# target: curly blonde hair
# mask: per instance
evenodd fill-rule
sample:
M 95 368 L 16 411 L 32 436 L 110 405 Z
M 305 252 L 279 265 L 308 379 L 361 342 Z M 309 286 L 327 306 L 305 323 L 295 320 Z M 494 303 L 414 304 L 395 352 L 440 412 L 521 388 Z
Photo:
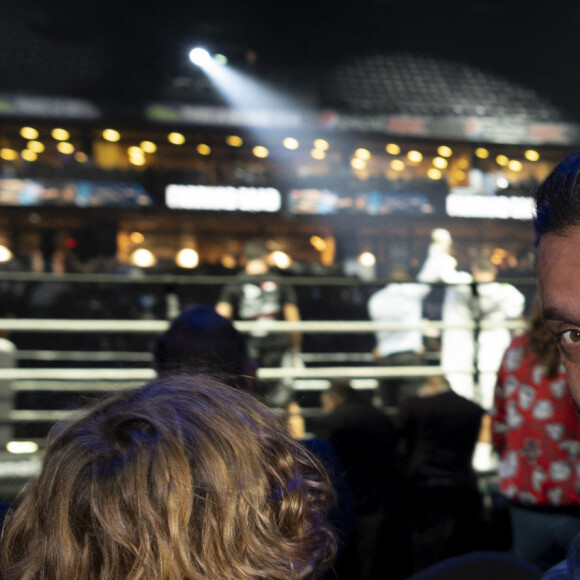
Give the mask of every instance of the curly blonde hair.
M 84 411 L 82 415 L 52 430 L 41 474 L 24 489 L 15 509 L 8 515 L 2 536 L 1 563 L 5 580 L 121 580 L 189 580 L 311 579 L 331 564 L 336 550 L 335 537 L 324 516 L 334 495 L 323 469 L 309 453 L 289 436 L 282 422 L 270 410 L 249 395 L 204 376 L 179 376 L 161 378 L 133 391 L 115 394 Z

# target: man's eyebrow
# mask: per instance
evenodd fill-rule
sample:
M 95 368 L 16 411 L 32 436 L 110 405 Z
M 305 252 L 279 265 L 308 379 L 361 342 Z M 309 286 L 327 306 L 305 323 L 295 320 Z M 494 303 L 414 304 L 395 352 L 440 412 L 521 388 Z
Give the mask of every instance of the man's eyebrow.
M 558 307 L 548 307 L 543 310 L 543 316 L 545 320 L 550 320 L 566 322 L 575 325 L 580 326 L 580 318 L 578 318 L 578 312 L 574 313 L 567 309 Z

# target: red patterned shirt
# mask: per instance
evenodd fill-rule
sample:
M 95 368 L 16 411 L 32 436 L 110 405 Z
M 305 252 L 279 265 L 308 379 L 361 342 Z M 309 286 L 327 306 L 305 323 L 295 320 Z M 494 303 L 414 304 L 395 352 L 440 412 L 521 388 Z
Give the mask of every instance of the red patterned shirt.
M 499 471 L 500 489 L 503 495 L 520 504 L 552 506 L 578 505 L 580 488 L 580 422 L 575 405 L 568 390 L 566 376 L 562 367 L 554 379 L 546 378 L 544 367 L 538 363 L 536 356 L 525 350 L 530 338 L 528 333 L 514 339 L 505 354 L 499 371 L 492 414 L 492 432 L 494 449 L 500 453 Z

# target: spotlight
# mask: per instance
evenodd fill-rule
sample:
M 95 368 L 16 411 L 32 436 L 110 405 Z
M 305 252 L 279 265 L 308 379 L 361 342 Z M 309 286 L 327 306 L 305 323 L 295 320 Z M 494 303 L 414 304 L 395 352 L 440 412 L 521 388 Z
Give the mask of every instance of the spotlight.
M 202 67 L 207 67 L 212 65 L 213 60 L 210 54 L 207 50 L 200 47 L 196 47 L 190 51 L 189 56 L 190 61 L 197 66 Z

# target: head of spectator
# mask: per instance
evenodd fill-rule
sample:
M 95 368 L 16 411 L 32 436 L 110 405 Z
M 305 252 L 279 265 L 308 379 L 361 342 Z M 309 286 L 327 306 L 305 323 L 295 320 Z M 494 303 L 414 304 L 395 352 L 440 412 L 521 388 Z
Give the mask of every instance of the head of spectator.
M 265 242 L 259 239 L 253 239 L 246 242 L 243 247 L 243 253 L 245 260 L 245 273 L 253 275 L 259 275 L 267 273 L 269 269 L 267 260 L 268 252 Z
M 536 236 L 538 285 L 544 318 L 551 333 L 556 338 L 566 370 L 571 391 L 577 403 L 580 403 L 580 297 L 577 280 L 580 273 L 580 149 L 572 152 L 559 164 L 538 189 L 535 196 L 536 211 L 533 222 Z
M 472 272 L 474 281 L 480 283 L 486 283 L 495 281 L 497 277 L 498 271 L 497 267 L 489 258 L 483 257 L 479 257 L 472 265 Z
M 158 379 L 139 389 L 114 394 L 52 430 L 40 475 L 29 483 L 17 501 L 17 507 L 8 515 L 2 538 L 1 562 L 4 578 L 41 578 L 59 580 L 146 578 L 150 579 L 219 578 L 235 580 L 314 578 L 332 561 L 336 543 L 324 517 L 332 493 L 325 475 L 316 460 L 288 435 L 286 428 L 274 414 L 252 396 L 199 374 Z
M 419 390 L 417 394 L 422 397 L 438 394 L 444 392 L 450 391 L 451 389 L 450 383 L 444 375 L 433 375 L 428 377 L 423 385 Z
M 357 392 L 351 387 L 348 379 L 338 378 L 332 380 L 329 388 L 321 393 L 321 404 L 324 411 L 331 412 L 344 404 L 357 400 Z
M 253 391 L 256 367 L 250 356 L 245 337 L 235 328 L 230 320 L 221 316 L 211 307 L 198 305 L 185 308 L 172 322 L 168 330 L 161 335 L 154 350 L 154 367 L 159 375 L 189 372 L 195 370 L 223 378 L 229 384 L 245 390 Z
M 435 228 L 431 233 L 431 243 L 430 248 L 436 249 L 446 253 L 450 253 L 452 246 L 453 241 L 450 233 L 447 229 L 443 228 Z

